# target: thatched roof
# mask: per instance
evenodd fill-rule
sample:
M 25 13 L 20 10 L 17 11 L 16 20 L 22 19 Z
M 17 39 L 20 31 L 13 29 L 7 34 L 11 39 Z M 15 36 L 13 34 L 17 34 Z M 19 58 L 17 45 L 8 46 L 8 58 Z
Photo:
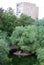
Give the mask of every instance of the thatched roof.
M 10 48 L 10 50 L 14 49 L 14 50 L 13 54 L 19 56 L 30 56 L 34 54 L 35 53 L 29 52 L 22 51 L 24 52 L 21 51 L 23 50 L 18 50 L 16 46 L 17 45 L 12 45 Z M 15 50 L 16 50 L 16 51 L 15 52 Z
M 21 56 L 29 56 L 33 54 L 29 52 L 25 52 L 17 51 L 13 53 L 14 55 Z

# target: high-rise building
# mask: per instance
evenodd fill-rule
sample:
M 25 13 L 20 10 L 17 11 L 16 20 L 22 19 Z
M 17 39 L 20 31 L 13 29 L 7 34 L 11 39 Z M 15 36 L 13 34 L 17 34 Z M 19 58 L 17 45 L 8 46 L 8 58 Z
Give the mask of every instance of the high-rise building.
M 22 14 L 23 13 L 27 15 L 32 17 L 34 19 L 38 19 L 38 12 L 39 8 L 34 4 L 26 2 L 20 2 L 22 3 L 17 3 L 16 15 L 18 16 Z

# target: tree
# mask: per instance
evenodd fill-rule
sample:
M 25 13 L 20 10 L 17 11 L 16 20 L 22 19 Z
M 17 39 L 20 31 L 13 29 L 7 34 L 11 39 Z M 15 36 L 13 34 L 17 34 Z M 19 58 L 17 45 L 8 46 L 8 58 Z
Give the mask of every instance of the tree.
M 31 17 L 24 14 L 21 14 L 19 18 L 17 19 L 16 23 L 21 26 L 25 26 L 34 24 L 35 20 L 31 18 Z
M 5 64 L 7 61 L 7 57 L 8 59 L 7 55 L 9 50 L 9 47 L 7 43 L 2 39 L 0 39 L 0 61 L 1 65 L 7 65 Z
M 6 11 L 4 11 L 0 19 L 1 20 L 0 23 L 0 29 L 4 31 L 8 32 L 8 35 L 11 35 L 12 32 L 15 27 L 15 22 L 17 18 L 13 13 L 14 13 L 12 9 L 11 8 Z
M 37 58 L 40 65 L 44 65 L 44 48 L 39 48 L 37 51 Z
M 12 36 L 10 38 L 12 42 L 12 44 L 14 44 L 18 45 L 21 49 L 25 51 L 25 50 L 35 52 L 36 48 L 40 47 L 39 46 L 39 44 L 37 44 L 37 27 L 34 25 L 30 25 L 32 26 L 24 26 L 26 27 L 20 26 L 16 27 L 14 31 L 13 32 Z
M 21 14 L 20 17 L 16 17 L 14 13 L 14 10 L 12 8 L 8 8 L 6 11 L 1 8 L 0 11 L 0 61 L 1 65 L 14 65 L 15 63 L 17 64 L 16 65 L 20 64 L 18 65 L 23 65 L 25 63 L 25 65 L 30 65 L 28 64 L 33 65 L 44 65 L 44 19 L 40 20 L 35 20 L 31 18 L 31 17 L 24 14 Z M 34 53 L 36 54 L 29 57 L 28 59 L 28 57 L 24 58 L 26 57 L 21 57 L 21 58 L 14 56 L 16 57 L 12 56 L 12 60 L 11 58 L 8 58 L 9 48 L 9 46 L 12 44 L 14 44 L 19 48 L 17 49 L 21 48 L 19 49 L 25 51 Z M 26 60 L 28 62 L 25 62 Z M 16 62 L 21 62 L 19 63 Z

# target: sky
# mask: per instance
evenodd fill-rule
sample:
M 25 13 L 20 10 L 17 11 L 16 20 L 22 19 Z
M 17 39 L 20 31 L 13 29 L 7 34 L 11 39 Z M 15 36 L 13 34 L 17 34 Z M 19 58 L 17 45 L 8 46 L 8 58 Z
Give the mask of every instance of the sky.
M 44 0 L 0 0 L 0 7 L 1 7 L 5 9 L 9 8 L 7 7 L 12 7 L 15 11 L 16 9 L 16 3 L 21 2 L 28 2 L 36 4 L 37 7 L 38 5 L 39 9 L 39 18 L 44 18 Z

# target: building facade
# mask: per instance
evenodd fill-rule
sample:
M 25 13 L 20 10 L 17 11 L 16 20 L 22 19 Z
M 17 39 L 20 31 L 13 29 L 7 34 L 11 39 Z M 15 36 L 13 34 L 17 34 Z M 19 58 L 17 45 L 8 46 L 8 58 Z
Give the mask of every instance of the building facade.
M 19 16 L 23 13 L 27 15 L 32 17 L 34 19 L 38 19 L 38 14 L 39 8 L 34 4 L 26 2 L 20 2 L 22 3 L 17 3 L 16 8 L 17 8 L 16 11 L 16 15 Z

